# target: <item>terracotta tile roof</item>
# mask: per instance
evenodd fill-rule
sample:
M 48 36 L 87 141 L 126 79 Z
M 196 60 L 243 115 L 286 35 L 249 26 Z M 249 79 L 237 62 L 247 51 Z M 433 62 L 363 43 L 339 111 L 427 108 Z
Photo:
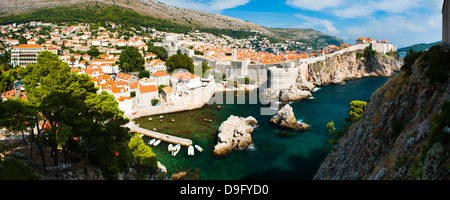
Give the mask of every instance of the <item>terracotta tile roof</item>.
M 166 72 L 162 71 L 157 71 L 159 72 L 156 72 L 152 74 L 150 75 L 154 77 L 171 76 Z
M 126 89 L 123 87 L 115 87 L 111 88 L 111 91 L 114 93 L 121 93 L 126 92 Z
M 177 93 L 177 91 L 173 88 L 171 86 L 167 86 L 163 88 L 162 87 L 162 91 L 167 94 L 172 93 Z
M 157 87 L 154 85 L 151 85 L 147 86 L 140 86 L 139 89 L 140 93 L 156 92 L 158 91 Z
M 133 76 L 130 74 L 119 73 L 117 76 L 117 78 L 124 79 L 124 80 L 128 80 Z
M 193 79 L 198 77 L 200 76 L 190 73 L 186 73 L 178 72 L 180 73 L 173 74 L 172 77 L 180 80 L 181 79 L 188 80 Z
M 23 44 L 21 45 L 13 47 L 15 48 L 44 48 L 43 46 L 35 44 Z
M 122 102 L 129 99 L 132 99 L 132 97 L 127 96 L 129 97 L 124 96 L 120 96 L 120 97 L 116 99 L 121 102 Z

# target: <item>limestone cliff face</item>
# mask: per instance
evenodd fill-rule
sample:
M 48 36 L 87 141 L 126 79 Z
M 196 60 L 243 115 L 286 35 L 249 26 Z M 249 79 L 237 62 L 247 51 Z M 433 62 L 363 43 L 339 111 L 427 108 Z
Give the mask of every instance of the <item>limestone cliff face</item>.
M 378 53 L 372 57 L 365 57 L 362 50 L 358 51 L 348 52 L 341 55 L 336 55 L 328 58 L 324 61 L 320 61 L 309 65 L 308 74 L 308 81 L 316 85 L 335 84 L 344 82 L 345 80 L 354 79 L 372 76 L 391 76 L 394 72 L 399 70 L 402 64 L 402 60 L 397 58 L 396 57 Z
M 320 167 L 313 179 L 436 179 L 449 179 L 449 166 L 450 162 L 449 153 L 449 145 L 441 142 L 432 142 L 430 134 L 438 113 L 442 114 L 443 103 L 450 100 L 450 66 L 444 70 L 445 81 L 441 83 L 430 83 L 430 79 L 425 76 L 426 64 L 418 59 L 412 67 L 410 76 L 403 71 L 389 81 L 375 92 L 368 103 L 366 110 L 358 121 L 353 123 L 346 135 L 340 138 Z M 396 65 L 391 62 L 387 62 L 388 70 L 372 67 L 370 71 L 389 74 L 389 70 Z M 450 134 L 450 125 L 446 125 L 442 133 Z M 431 145 L 428 150 L 422 151 L 426 145 Z M 316 81 L 325 81 L 325 79 L 317 78 Z

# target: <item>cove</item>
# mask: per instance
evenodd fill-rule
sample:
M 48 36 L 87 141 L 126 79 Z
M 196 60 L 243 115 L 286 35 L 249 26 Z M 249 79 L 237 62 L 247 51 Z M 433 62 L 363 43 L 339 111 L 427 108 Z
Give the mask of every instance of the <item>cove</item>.
M 134 120 L 143 128 L 150 129 L 155 128 L 160 132 L 179 136 L 193 140 L 194 144 L 199 145 L 205 150 L 201 152 L 195 151 L 195 156 L 187 156 L 187 147 L 183 147 L 176 157 L 172 157 L 167 149 L 168 143 L 163 142 L 156 147 L 150 146 L 158 159 L 168 170 L 168 176 L 186 169 L 198 169 L 201 180 L 295 180 L 311 180 L 320 165 L 328 153 L 326 149 L 328 142 L 326 135 L 325 127 L 328 122 L 334 121 L 337 129 L 344 122 L 350 102 L 354 100 L 367 101 L 376 90 L 388 81 L 390 77 L 373 77 L 355 80 L 351 80 L 342 85 L 335 85 L 319 86 L 313 94 L 314 99 L 310 99 L 291 103 L 297 120 L 301 120 L 311 126 L 307 132 L 298 132 L 281 129 L 270 124 L 269 121 L 272 116 L 266 116 L 260 115 L 260 107 L 270 107 L 270 105 L 254 104 L 227 104 L 221 105 L 222 109 L 218 110 L 216 104 L 207 105 L 200 109 L 189 111 L 164 115 L 163 123 L 158 120 L 148 121 L 149 117 L 156 119 L 160 116 L 147 116 Z M 253 148 L 243 151 L 234 151 L 225 157 L 216 157 L 212 153 L 216 140 L 217 128 L 231 115 L 244 117 L 251 116 L 255 117 L 259 124 L 252 136 L 254 143 Z M 144 137 L 146 144 L 151 138 Z M 244 92 L 238 92 L 238 95 L 245 95 Z M 210 118 L 212 122 L 203 121 Z M 173 118 L 176 122 L 170 122 Z

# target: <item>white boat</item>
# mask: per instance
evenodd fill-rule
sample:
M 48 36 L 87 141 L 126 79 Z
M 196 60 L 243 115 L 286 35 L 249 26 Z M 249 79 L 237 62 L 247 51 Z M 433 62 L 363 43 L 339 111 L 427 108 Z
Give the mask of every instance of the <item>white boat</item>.
M 157 146 L 160 144 L 161 140 L 156 140 L 158 141 L 154 142 L 154 144 L 152 145 Z
M 173 151 L 173 146 L 174 145 L 170 144 L 168 146 L 168 151 L 171 152 Z
M 176 156 L 181 149 L 181 145 L 180 144 L 176 144 L 178 145 L 174 145 L 176 146 L 174 147 L 172 152 L 172 156 Z
M 191 144 L 188 148 L 188 154 L 189 156 L 193 156 L 194 154 L 194 148 Z
M 201 146 L 195 145 L 195 148 L 200 152 L 204 151 L 203 150 L 203 148 L 199 147 Z
M 153 145 L 155 143 L 156 139 L 151 139 L 153 140 L 150 140 L 148 144 L 151 145 Z

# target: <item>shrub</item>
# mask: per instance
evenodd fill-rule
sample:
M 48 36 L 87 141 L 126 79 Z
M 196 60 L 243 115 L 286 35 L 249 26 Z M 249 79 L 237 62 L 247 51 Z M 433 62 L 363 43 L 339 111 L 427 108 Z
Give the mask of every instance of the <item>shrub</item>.
M 377 52 L 376 51 L 371 49 L 370 47 L 366 47 L 364 51 L 364 56 L 368 58 L 370 57 L 374 57 L 375 56 Z
M 159 100 L 157 99 L 153 99 L 151 100 L 152 106 L 154 106 L 159 103 Z
M 423 61 L 427 64 L 422 66 L 428 66 L 427 71 L 426 69 L 425 75 L 430 81 L 432 83 L 444 83 L 447 78 L 447 73 L 450 68 L 450 52 L 445 52 L 441 50 L 441 46 L 439 45 L 435 45 L 423 54 Z
M 423 52 L 422 51 L 418 52 L 414 52 L 411 48 L 410 51 L 409 51 L 404 59 L 404 63 L 402 67 L 401 66 L 401 71 L 405 71 L 407 76 L 411 74 L 411 68 L 414 63 L 415 63 L 416 59 L 420 57 L 421 56 Z

